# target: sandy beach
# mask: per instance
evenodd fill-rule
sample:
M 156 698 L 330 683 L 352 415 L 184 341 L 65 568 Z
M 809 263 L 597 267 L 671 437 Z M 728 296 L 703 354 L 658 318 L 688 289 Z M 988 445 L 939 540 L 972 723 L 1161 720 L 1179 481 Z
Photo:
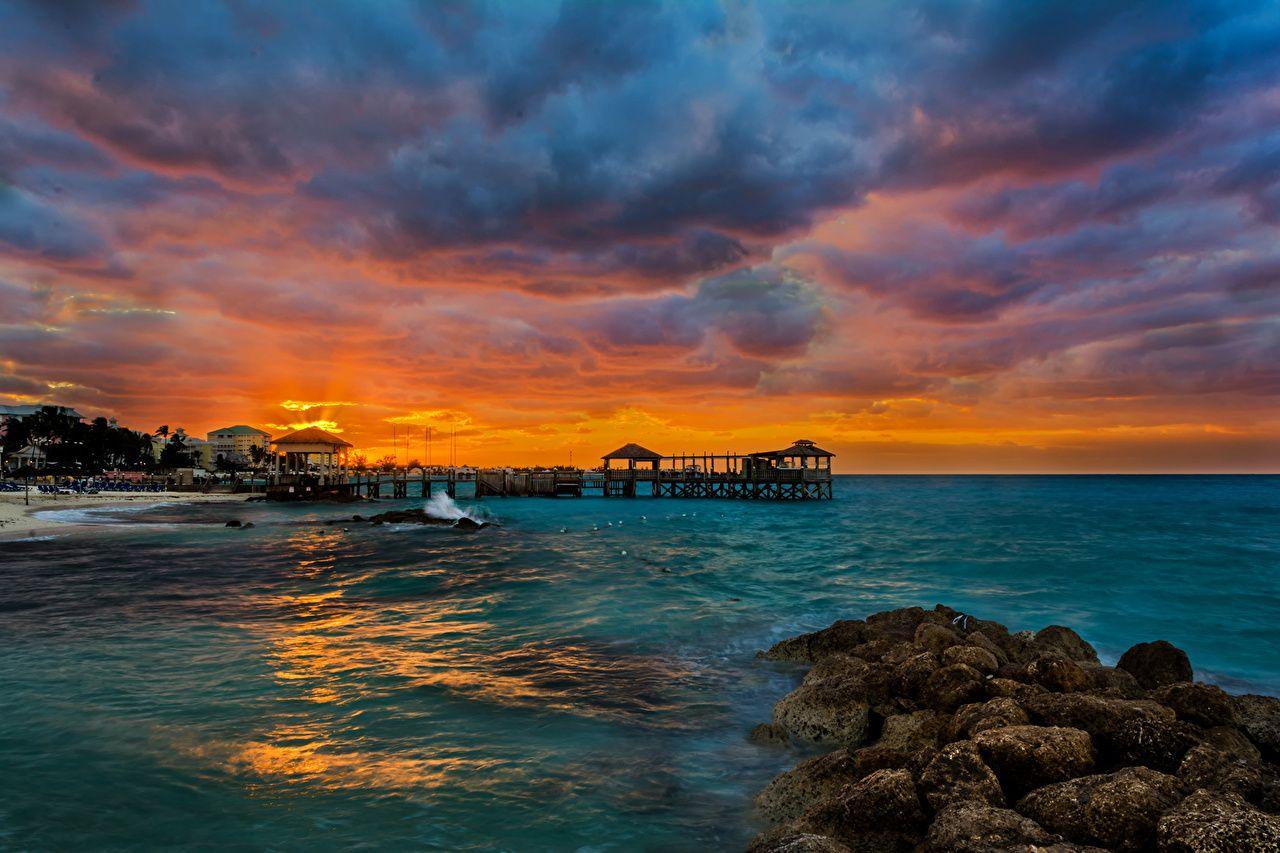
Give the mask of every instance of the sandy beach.
M 51 495 L 38 493 L 33 490 L 30 495 L 30 502 L 27 506 L 22 493 L 0 493 L 0 540 L 68 532 L 91 526 L 41 518 L 37 513 L 43 510 L 182 502 L 186 503 L 207 502 L 243 502 L 246 496 L 240 495 L 165 492 L 136 494 L 105 493 L 96 495 Z

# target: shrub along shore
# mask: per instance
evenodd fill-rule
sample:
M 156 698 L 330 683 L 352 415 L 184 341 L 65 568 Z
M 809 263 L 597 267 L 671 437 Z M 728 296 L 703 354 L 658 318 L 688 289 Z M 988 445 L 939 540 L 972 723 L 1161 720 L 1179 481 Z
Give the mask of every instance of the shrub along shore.
M 751 739 L 764 744 L 829 747 L 776 778 L 755 798 L 758 809 L 771 825 L 750 844 L 752 853 L 843 853 L 847 851 L 1052 851 L 1056 853 L 1091 850 L 1228 851 L 1280 850 L 1280 699 L 1257 695 L 1234 696 L 1195 680 L 1187 654 L 1167 642 L 1141 643 L 1126 651 L 1115 668 L 1101 665 L 1094 649 L 1069 627 L 1019 633 L 940 605 L 931 611 L 909 608 L 883 612 L 782 641 L 761 655 L 767 659 L 813 664 L 799 687 L 775 703 L 772 722 L 755 727 Z

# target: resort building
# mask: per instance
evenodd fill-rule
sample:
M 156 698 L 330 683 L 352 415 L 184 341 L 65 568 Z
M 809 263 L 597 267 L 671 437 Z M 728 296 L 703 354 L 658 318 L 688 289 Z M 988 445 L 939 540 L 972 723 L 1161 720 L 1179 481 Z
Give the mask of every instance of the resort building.
M 247 464 L 253 460 L 253 448 L 258 448 L 264 455 L 268 452 L 272 437 L 268 432 L 245 425 L 235 425 L 212 431 L 207 434 L 207 439 L 211 447 L 212 457 L 216 461 L 218 457 L 241 464 Z
M 44 409 L 52 409 L 56 415 L 73 418 L 77 421 L 82 421 L 85 417 L 72 408 L 54 404 L 27 404 L 25 405 L 0 405 L 0 422 L 10 420 L 21 421 L 34 415 Z

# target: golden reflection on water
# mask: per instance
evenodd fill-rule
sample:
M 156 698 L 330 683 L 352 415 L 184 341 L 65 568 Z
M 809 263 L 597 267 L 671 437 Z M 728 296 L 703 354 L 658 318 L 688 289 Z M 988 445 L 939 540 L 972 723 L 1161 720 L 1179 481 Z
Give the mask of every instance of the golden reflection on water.
M 494 651 L 457 641 L 492 634 L 496 627 L 478 616 L 498 601 L 491 595 L 445 600 L 423 595 L 407 599 L 362 597 L 352 591 L 379 580 L 379 567 L 363 571 L 352 541 L 331 530 L 310 528 L 294 531 L 284 545 L 293 558 L 293 581 L 300 587 L 321 582 L 325 588 L 266 593 L 252 608 L 263 617 L 243 627 L 264 637 L 272 676 L 288 696 L 271 728 L 234 749 L 227 765 L 231 771 L 281 783 L 320 788 L 424 789 L 443 783 L 460 784 L 458 776 L 483 768 L 478 762 L 453 756 L 378 749 L 358 733 L 356 715 L 342 712 L 344 706 L 394 695 L 402 702 L 414 702 L 413 691 L 443 690 L 469 700 L 600 717 L 631 716 L 651 710 L 645 695 L 688 674 L 669 662 L 619 654 L 616 649 L 566 642 Z M 429 711 L 432 697 L 420 691 L 424 710 Z
M 387 792 L 426 791 L 444 783 L 453 787 L 482 788 L 495 783 L 493 775 L 485 772 L 497 762 L 475 760 L 457 756 L 393 754 L 385 751 L 352 749 L 350 744 L 335 744 L 322 727 L 317 725 L 283 725 L 271 730 L 264 741 L 247 743 L 229 758 L 228 769 L 237 774 L 249 774 L 271 783 L 295 784 L 318 790 L 369 790 Z

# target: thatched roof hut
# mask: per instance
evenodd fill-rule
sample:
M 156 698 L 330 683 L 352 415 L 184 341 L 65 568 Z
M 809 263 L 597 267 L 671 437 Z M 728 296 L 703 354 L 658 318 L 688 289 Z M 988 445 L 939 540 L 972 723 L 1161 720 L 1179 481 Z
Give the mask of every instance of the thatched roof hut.
M 830 460 L 836 455 L 815 445 L 813 441 L 805 439 L 798 439 L 789 447 L 780 450 L 756 452 L 749 455 L 752 459 L 765 460 L 775 465 L 788 465 L 793 467 L 810 468 L 809 460 L 813 460 L 813 468 L 824 467 L 822 460 L 826 460 L 825 467 L 830 468 Z
M 610 462 L 614 460 L 626 460 L 628 468 L 634 469 L 637 462 L 650 462 L 655 470 L 659 467 L 662 458 L 661 454 L 634 443 L 628 443 L 602 457 L 606 468 L 610 467 Z

